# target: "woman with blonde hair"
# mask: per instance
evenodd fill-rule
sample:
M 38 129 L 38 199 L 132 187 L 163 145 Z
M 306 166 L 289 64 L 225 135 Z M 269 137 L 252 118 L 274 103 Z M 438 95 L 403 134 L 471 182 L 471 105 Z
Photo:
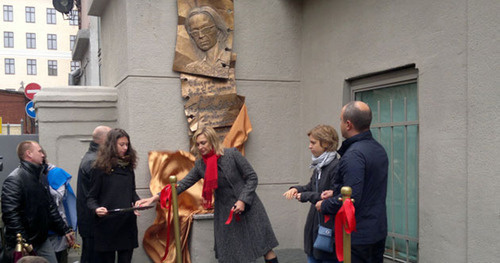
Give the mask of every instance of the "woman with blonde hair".
M 186 190 L 198 181 L 204 179 L 202 194 L 203 200 L 203 206 L 207 209 L 214 208 L 214 221 L 215 255 L 219 262 L 234 263 L 240 263 L 254 262 L 257 258 L 264 256 L 265 262 L 274 263 L 278 261 L 273 249 L 278 243 L 263 204 L 255 192 L 258 182 L 257 174 L 244 156 L 235 148 L 224 148 L 214 129 L 209 127 L 204 127 L 197 130 L 192 137 L 192 152 L 197 158 L 195 165 L 184 179 L 178 182 L 177 190 L 179 194 Z M 147 205 L 159 199 L 158 194 L 145 200 L 139 205 Z
M 327 251 L 316 249 L 313 245 L 317 237 L 320 225 L 333 230 L 333 218 L 325 222 L 324 216 L 316 210 L 315 206 L 316 202 L 322 200 L 321 195 L 323 191 L 329 190 L 333 189 L 333 181 L 336 174 L 336 167 L 339 161 L 336 150 L 338 146 L 339 139 L 336 130 L 332 127 L 328 125 L 319 125 L 308 132 L 309 142 L 309 149 L 312 154 L 312 162 L 310 168 L 314 169 L 309 183 L 305 185 L 298 185 L 290 187 L 288 191 L 283 194 L 287 199 L 296 199 L 300 202 L 309 202 L 311 203 L 304 230 L 304 250 L 307 255 L 308 263 L 334 263 L 338 262 L 335 254 L 333 242 L 330 246 L 331 250 Z

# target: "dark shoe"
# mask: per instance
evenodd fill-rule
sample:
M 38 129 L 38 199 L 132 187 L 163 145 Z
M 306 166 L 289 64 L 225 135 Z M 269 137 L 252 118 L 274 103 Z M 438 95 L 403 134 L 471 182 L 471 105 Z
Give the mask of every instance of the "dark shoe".
M 267 260 L 269 259 L 265 259 L 265 263 L 278 263 L 278 258 L 276 257 L 272 259 Z

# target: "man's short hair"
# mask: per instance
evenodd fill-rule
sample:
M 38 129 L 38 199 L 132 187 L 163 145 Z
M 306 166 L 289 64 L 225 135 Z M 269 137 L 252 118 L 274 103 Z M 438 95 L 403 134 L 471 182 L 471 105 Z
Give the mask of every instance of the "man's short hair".
M 356 130 L 361 131 L 365 131 L 370 129 L 370 125 L 372 120 L 372 113 L 370 108 L 368 106 L 368 110 L 361 110 L 358 105 L 356 101 L 352 101 L 347 104 L 346 104 L 344 109 L 343 116 L 342 115 L 344 122 L 345 122 L 349 120 L 353 125 Z
M 20 161 L 24 160 L 24 156 L 25 152 L 31 148 L 33 144 L 38 142 L 27 140 L 29 141 L 24 141 L 18 144 L 17 149 L 17 154 L 19 158 Z
M 49 261 L 42 257 L 38 256 L 27 256 L 23 257 L 16 262 L 20 263 L 49 263 Z

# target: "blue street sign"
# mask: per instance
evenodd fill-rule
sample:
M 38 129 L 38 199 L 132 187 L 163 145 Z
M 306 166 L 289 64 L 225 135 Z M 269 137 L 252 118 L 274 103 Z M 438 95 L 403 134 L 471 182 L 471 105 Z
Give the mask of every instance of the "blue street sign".
M 28 116 L 32 118 L 36 118 L 36 114 L 33 101 L 29 101 L 26 105 L 25 110 Z

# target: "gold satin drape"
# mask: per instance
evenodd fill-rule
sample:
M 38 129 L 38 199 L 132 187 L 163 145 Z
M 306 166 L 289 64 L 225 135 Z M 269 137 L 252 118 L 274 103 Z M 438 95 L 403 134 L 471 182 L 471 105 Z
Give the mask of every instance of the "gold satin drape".
M 150 151 L 148 159 L 150 172 L 151 174 L 150 189 L 152 194 L 157 194 L 167 185 L 169 176 L 175 175 L 178 181 L 182 180 L 194 166 L 195 157 L 190 153 L 183 151 L 170 152 L 164 151 Z M 180 231 L 183 263 L 191 263 L 189 251 L 187 243 L 192 221 L 192 214 L 212 213 L 214 210 L 205 210 L 202 206 L 202 199 L 201 195 L 203 184 L 203 179 L 178 196 Z M 161 208 L 159 204 L 155 207 L 157 215 L 155 220 L 151 226 L 146 230 L 143 241 L 143 246 L 146 252 L 154 262 L 160 262 L 165 250 L 167 233 L 167 210 Z M 244 155 L 244 144 L 252 128 L 247 112 L 246 104 L 244 104 L 229 132 L 226 136 L 223 143 L 224 147 L 237 147 Z M 172 225 L 170 236 L 170 243 L 168 255 L 164 262 L 175 262 L 176 251 L 175 249 L 173 227 Z

